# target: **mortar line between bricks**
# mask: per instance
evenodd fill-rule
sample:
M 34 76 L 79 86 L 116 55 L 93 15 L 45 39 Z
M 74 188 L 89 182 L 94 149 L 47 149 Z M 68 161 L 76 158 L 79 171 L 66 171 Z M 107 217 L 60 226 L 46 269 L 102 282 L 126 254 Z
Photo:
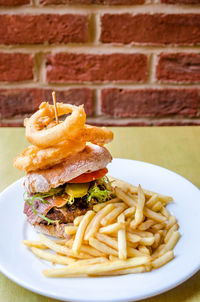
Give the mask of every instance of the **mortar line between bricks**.
M 93 90 L 93 116 L 96 117 L 100 115 L 100 111 L 99 100 L 100 95 L 99 94 L 99 90 Z
M 95 18 L 96 34 L 94 42 L 96 46 L 97 45 L 98 48 L 98 45 L 100 42 L 99 43 L 100 39 L 101 31 L 101 27 L 100 14 L 95 13 Z
M 150 83 L 151 81 L 152 67 L 153 67 L 152 64 L 152 58 L 153 54 L 152 53 L 147 56 L 148 60 L 147 65 L 147 83 Z
M 151 71 L 149 79 L 149 82 L 151 85 L 156 83 L 156 77 L 155 73 L 156 74 L 157 58 L 156 54 L 154 52 L 151 57 Z
M 33 7 L 35 7 L 37 5 L 36 1 L 38 0 L 31 0 L 30 2 L 30 6 Z
M 0 89 L 38 89 L 50 89 L 63 90 L 67 90 L 71 88 L 79 88 L 102 89 L 106 88 L 129 89 L 133 90 L 142 89 L 157 89 L 161 90 L 166 89 L 199 89 L 200 87 L 199 83 L 164 83 L 140 83 L 116 83 L 112 82 L 104 83 L 105 82 L 99 83 L 64 83 L 44 83 L 26 82 L 14 83 L 0 82 Z
M 61 52 L 69 53 L 84 54 L 93 54 L 97 55 L 118 53 L 129 54 L 139 53 L 138 52 L 146 54 L 151 54 L 153 51 L 155 54 L 159 54 L 163 52 L 170 53 L 175 53 L 179 52 L 188 53 L 200 53 L 200 46 L 179 46 L 179 47 L 167 45 L 164 47 L 160 46 L 136 45 L 129 45 L 121 46 L 115 45 L 87 43 L 88 44 L 76 45 L 38 45 L 40 46 L 34 45 L 0 45 L 0 52 L 7 53 L 17 53 L 19 52 L 27 54 L 35 54 L 39 52 L 43 52 L 45 54 L 49 53 L 53 54 Z
M 39 79 L 40 80 L 38 75 L 39 75 L 37 64 L 37 59 L 35 55 L 33 58 L 33 81 L 38 83 Z
M 34 14 L 32 15 L 42 14 L 88 14 L 96 12 L 105 14 L 103 13 L 119 14 L 119 9 L 121 14 L 125 13 L 129 13 L 135 15 L 139 13 L 152 14 L 158 13 L 171 14 L 184 14 L 191 13 L 198 14 L 200 11 L 200 5 L 179 5 L 157 4 L 147 4 L 149 3 L 141 5 L 117 6 L 96 6 L 98 5 L 92 6 L 68 5 L 46 6 L 17 6 L 12 8 L 3 6 L 0 7 L 0 14 Z
M 101 89 L 97 89 L 96 92 L 96 114 L 97 116 L 101 116 L 102 115 L 101 106 Z
M 46 60 L 45 56 L 43 56 L 42 61 L 39 67 L 40 73 L 40 83 L 41 83 L 45 84 L 46 82 Z

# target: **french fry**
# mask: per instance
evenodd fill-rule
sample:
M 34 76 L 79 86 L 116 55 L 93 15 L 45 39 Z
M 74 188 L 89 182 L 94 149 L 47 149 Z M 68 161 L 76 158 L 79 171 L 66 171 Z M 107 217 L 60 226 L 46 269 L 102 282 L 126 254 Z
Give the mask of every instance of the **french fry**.
M 140 242 L 133 243 L 129 241 L 127 241 L 127 247 L 131 247 L 135 249 L 138 247 L 139 243 Z
M 105 273 L 122 269 L 131 268 L 135 267 L 149 263 L 151 258 L 148 256 L 140 256 L 142 257 L 137 257 L 125 260 L 121 260 L 97 264 L 91 265 L 85 265 L 81 266 L 69 264 L 66 268 L 58 268 L 45 270 L 44 269 L 43 274 L 48 277 L 66 277 L 72 275 L 83 275 L 81 274 L 95 275 L 99 273 Z
M 133 230 L 131 228 L 127 228 L 128 232 L 132 233 L 133 234 L 137 235 L 141 237 L 152 237 L 153 235 L 151 232 L 147 231 Z
M 131 221 L 132 223 L 133 218 L 129 217 L 125 222 L 126 226 L 128 226 L 129 228 Z
M 38 257 L 47 261 L 60 264 L 67 265 L 75 261 L 74 259 L 69 257 L 57 255 L 41 250 L 43 249 L 32 247 L 31 249 L 34 254 Z
M 137 243 L 140 242 L 141 238 L 141 237 L 136 234 L 133 234 L 129 232 L 127 232 L 126 235 L 127 241 L 129 241 L 133 243 Z
M 132 229 L 136 229 L 137 225 L 135 219 L 135 218 L 126 225 L 130 225 Z
M 170 214 L 168 210 L 167 210 L 165 206 L 163 206 L 160 212 L 161 212 L 162 215 L 168 218 L 169 218 Z
M 141 253 L 148 255 L 150 255 L 150 252 L 148 248 L 145 247 L 147 246 L 139 246 L 138 249 Z
M 27 246 L 29 247 L 33 247 L 43 249 L 47 249 L 47 246 L 43 244 L 39 241 L 27 240 L 22 240 L 22 243 Z
M 158 200 L 158 196 L 159 195 L 155 194 L 150 197 L 150 198 L 145 204 L 148 208 L 152 208 L 157 202 Z
M 94 238 L 90 238 L 89 240 L 89 244 L 96 249 L 100 251 L 104 254 L 108 254 L 107 255 L 111 254 L 115 256 L 118 256 L 118 252 L 105 244 Z
M 146 196 L 146 197 L 150 197 L 156 194 L 158 195 L 158 199 L 161 201 L 163 202 L 161 203 L 167 204 L 173 202 L 173 198 L 170 196 L 165 195 L 156 193 L 148 190 L 144 190 L 144 192 Z
M 108 259 L 105 257 L 98 257 L 94 258 L 81 260 L 77 260 L 74 264 L 76 263 L 77 266 L 84 265 L 84 266 L 86 265 L 90 265 L 95 264 L 108 262 Z
M 120 199 L 118 198 L 114 198 L 106 202 L 97 204 L 93 206 L 93 210 L 96 212 L 98 212 L 99 211 L 107 205 L 111 203 L 116 203 L 120 202 Z
M 157 232 L 154 236 L 154 244 L 153 242 L 152 246 L 154 249 L 158 247 L 159 244 L 161 239 L 161 235 L 158 233 Z
M 101 241 L 112 248 L 116 249 L 117 251 L 118 249 L 118 245 L 117 238 L 114 238 L 107 235 L 97 233 L 96 235 L 95 233 L 96 238 L 100 241 Z M 137 248 L 137 243 L 132 243 L 129 241 L 127 241 L 127 250 L 128 248 L 128 247 L 133 248 L 134 248 L 135 251 L 136 246 Z M 138 253 L 134 251 L 135 252 L 133 253 L 129 252 L 131 253 L 130 257 L 135 256 L 140 256 L 141 254 L 142 253 Z
M 78 228 L 76 227 L 78 226 L 65 226 L 65 233 L 68 235 L 72 235 L 76 234 Z
M 168 219 L 167 218 L 159 213 L 153 211 L 147 208 L 144 208 L 144 215 L 149 218 L 158 222 L 164 222 Z
M 30 247 L 34 247 L 42 249 L 47 249 L 48 247 L 40 242 L 41 241 L 27 240 L 22 240 L 22 243 L 27 246 Z M 54 242 L 61 245 L 65 245 L 65 244 L 67 240 L 65 239 L 61 239 L 57 240 L 54 240 Z
M 84 245 L 82 244 L 80 248 L 80 251 L 87 254 L 92 256 L 95 257 L 104 257 L 105 255 L 105 254 L 94 248 L 88 245 Z
M 88 245 L 87 243 L 85 244 L 82 243 L 80 248 L 80 252 L 84 253 L 82 254 L 87 254 L 89 256 L 96 257 L 104 257 L 105 255 L 99 251 Z M 67 248 L 68 247 L 72 247 L 74 242 L 74 240 L 72 239 L 70 240 L 66 243 Z M 76 255 L 78 254 L 73 254 Z M 75 255 L 74 257 L 76 257 Z M 88 258 L 90 257 L 86 257 Z
M 143 212 L 145 201 L 145 196 L 143 191 L 140 185 L 138 187 L 138 200 L 136 208 L 135 217 L 136 218 L 132 221 L 130 225 L 132 228 L 136 228 L 136 226 L 140 224 L 143 220 L 144 214 L 143 216 Z
M 116 240 L 113 238 L 104 234 L 97 233 L 96 235 L 95 233 L 95 237 L 100 241 L 104 243 L 114 249 L 118 250 L 118 245 L 117 240 Z
M 111 255 L 109 255 L 109 260 L 111 261 L 115 261 L 119 259 L 118 257 Z
M 125 217 L 122 213 L 118 218 L 118 223 L 122 223 L 123 226 L 120 230 L 119 228 L 118 235 L 118 255 L 119 259 L 125 260 L 127 257 L 127 249 L 126 236 L 125 221 Z
M 122 229 L 123 229 L 123 228 L 125 224 L 120 222 L 116 222 L 118 223 L 111 224 L 105 227 L 103 227 L 99 229 L 99 233 L 110 234 L 118 231 Z
M 78 254 L 80 250 L 82 242 L 84 237 L 85 231 L 88 225 L 92 219 L 94 217 L 95 213 L 94 211 L 88 211 L 84 216 L 79 225 L 77 228 L 77 230 L 73 244 L 72 249 L 75 254 Z
M 159 230 L 157 233 L 161 236 L 161 240 L 163 236 L 163 240 L 164 238 L 163 233 L 164 235 L 164 230 Z M 154 235 L 155 237 L 155 234 Z
M 152 210 L 156 212 L 160 211 L 160 210 L 162 207 L 163 206 L 161 202 L 159 201 L 158 201 L 152 206 Z
M 165 236 L 164 241 L 166 244 L 168 242 L 173 232 L 178 230 L 179 227 L 178 224 L 174 224 L 168 231 Z
M 74 220 L 73 224 L 75 225 L 73 226 L 79 226 L 79 225 L 82 220 L 84 216 L 85 215 L 80 215 L 82 216 L 77 216 Z
M 162 251 L 162 254 L 171 250 L 174 248 L 180 237 L 180 233 L 177 231 L 173 231 L 169 239 L 168 238 L 168 242 L 165 245 L 165 246 Z
M 103 273 L 95 274 L 97 276 L 111 276 L 122 275 L 127 274 L 142 273 L 146 271 L 145 266 L 141 266 L 143 265 L 131 268 L 119 270 L 113 271 L 111 271 L 107 273 Z
M 55 244 L 56 243 L 60 245 L 65 245 L 67 241 L 67 239 L 58 239 L 60 240 L 55 240 Z
M 125 181 L 117 179 L 117 178 L 112 177 L 109 175 L 108 177 L 110 181 L 114 181 L 114 185 L 122 189 L 122 187 L 125 192 L 130 192 L 132 194 L 137 194 L 137 187 L 131 184 L 125 182 Z M 173 202 L 173 198 L 170 196 L 165 195 L 153 192 L 145 189 L 144 192 L 146 197 L 149 198 L 156 194 L 158 195 L 159 200 L 160 200 L 165 204 L 169 204 L 167 203 Z
M 97 204 L 93 206 L 93 210 L 96 212 L 98 212 L 106 206 L 107 202 L 103 203 Z
M 53 241 L 46 237 L 45 235 L 41 234 L 39 236 L 39 240 L 50 249 L 60 254 L 69 256 L 70 257 L 74 257 L 86 259 L 90 258 L 92 257 L 86 254 L 81 253 L 77 256 L 78 255 L 74 255 L 73 251 L 65 246 L 60 246 L 62 245 L 57 244 Z
M 121 213 L 126 207 L 126 205 L 121 203 L 122 204 L 118 204 L 120 205 L 114 209 L 103 218 L 101 222 L 101 225 L 106 226 L 114 221 Z
M 115 192 L 118 198 L 119 198 L 124 201 L 124 203 L 128 205 L 130 207 L 135 207 L 137 206 L 137 202 L 133 200 L 133 198 L 131 197 L 119 188 L 117 187 L 115 187 Z
M 149 219 L 139 225 L 138 228 L 138 230 L 144 231 L 150 228 L 151 226 L 155 224 L 155 221 L 151 219 Z
M 151 256 L 152 253 L 152 246 L 146 246 L 150 253 Z
M 89 240 L 89 238 L 93 236 L 97 231 L 100 225 L 101 220 L 110 212 L 114 209 L 114 205 L 111 203 L 112 204 L 108 204 L 102 209 L 98 212 L 96 214 L 90 222 L 86 229 L 84 238 L 85 240 Z
M 136 210 L 136 207 L 130 207 L 126 209 L 123 213 L 125 217 L 125 219 L 130 217 L 134 215 Z
M 74 240 L 72 237 L 71 239 L 67 240 L 65 244 L 67 247 L 72 247 Z
M 177 220 L 175 216 L 170 216 L 168 220 L 168 223 L 166 228 L 169 229 L 175 224 L 177 223 Z
M 153 244 L 155 239 L 153 235 L 152 237 L 145 237 L 147 238 L 144 237 L 140 239 L 140 244 L 150 246 Z
M 138 191 L 137 194 L 132 194 L 131 192 L 127 191 L 128 192 L 124 192 L 137 204 L 138 200 Z
M 151 263 L 146 265 L 145 266 L 145 270 L 146 272 L 150 272 L 152 269 L 152 264 Z
M 153 257 L 151 258 L 157 258 L 160 254 L 161 256 L 161 254 L 165 247 L 165 244 L 162 244 L 158 246 L 151 256 Z
M 166 227 L 166 223 L 164 222 L 162 223 L 154 224 L 151 228 L 158 231 L 159 230 L 164 229 L 162 228 Z
M 127 208 L 127 206 L 122 200 L 119 202 L 113 203 L 113 204 L 116 208 L 119 207 L 123 206 L 123 207 Z
M 163 254 L 163 255 L 152 261 L 152 264 L 153 268 L 158 268 L 162 266 L 167 263 L 174 258 L 174 254 L 173 251 L 169 251 Z
M 138 246 L 139 240 L 138 235 L 137 237 L 133 236 L 135 237 L 128 237 L 132 239 L 128 240 L 127 238 L 127 234 L 126 232 L 127 246 L 129 246 L 135 248 Z M 118 233 L 114 233 L 110 235 L 113 237 L 108 236 L 117 242 Z M 138 242 L 135 242 L 136 241 Z
M 169 230 L 165 229 L 163 231 L 163 237 L 165 237 L 168 231 Z M 159 232 L 161 231 L 160 229 Z M 152 231 L 153 233 L 153 230 Z M 155 230 L 154 229 L 154 231 L 155 231 Z M 156 232 L 157 232 L 157 231 L 156 230 Z
M 127 246 L 127 253 L 128 257 L 139 257 L 145 255 L 137 249 L 129 246 Z

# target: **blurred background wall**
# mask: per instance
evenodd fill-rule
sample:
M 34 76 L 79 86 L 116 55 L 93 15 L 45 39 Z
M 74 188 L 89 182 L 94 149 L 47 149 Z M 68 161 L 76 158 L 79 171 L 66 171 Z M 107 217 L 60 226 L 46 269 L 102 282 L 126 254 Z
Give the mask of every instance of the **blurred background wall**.
M 41 101 L 47 100 L 51 102 L 51 91 L 55 90 L 57 94 L 57 100 L 71 103 L 80 104 L 84 103 L 89 122 L 100 125 L 156 125 L 200 125 L 199 109 L 200 59 L 200 6 L 200 0 L 156 0 L 152 1 L 136 0 L 0 0 L 0 126 L 22 126 L 24 117 L 36 110 Z

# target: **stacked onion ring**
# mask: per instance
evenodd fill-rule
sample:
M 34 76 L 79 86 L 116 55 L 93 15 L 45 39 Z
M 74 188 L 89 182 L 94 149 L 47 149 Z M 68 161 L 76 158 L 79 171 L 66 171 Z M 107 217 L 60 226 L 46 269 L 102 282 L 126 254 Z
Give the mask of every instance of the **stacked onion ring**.
M 26 136 L 31 145 L 22 152 L 18 157 L 14 159 L 14 166 L 19 169 L 28 172 L 40 169 L 48 168 L 81 151 L 85 148 L 87 141 L 102 146 L 105 144 L 110 142 L 113 138 L 113 132 L 104 127 L 96 127 L 85 124 L 86 116 L 83 106 L 77 106 L 61 103 L 57 103 L 57 108 L 58 116 L 67 115 L 64 121 L 60 121 L 57 125 L 54 121 L 55 115 L 55 107 L 46 102 L 42 102 L 38 110 L 29 119 L 25 119 Z

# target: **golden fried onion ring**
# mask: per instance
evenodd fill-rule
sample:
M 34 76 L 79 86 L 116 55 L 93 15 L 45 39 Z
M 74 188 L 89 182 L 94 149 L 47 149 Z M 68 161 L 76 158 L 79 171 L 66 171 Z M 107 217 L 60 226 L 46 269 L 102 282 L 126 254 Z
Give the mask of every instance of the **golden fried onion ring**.
M 85 124 L 83 129 L 78 132 L 74 139 L 79 140 L 86 140 L 84 141 L 89 142 L 102 146 L 110 142 L 113 140 L 113 132 L 107 128 L 105 127 L 98 127 Z M 52 122 L 46 127 L 53 127 L 56 125 L 55 121 L 53 122 Z M 60 123 L 62 123 L 61 120 Z
M 86 116 L 83 106 L 75 106 L 61 103 L 57 103 L 58 116 L 65 114 L 72 113 L 63 121 L 59 121 L 58 125 L 54 120 L 55 116 L 54 106 L 44 102 L 40 106 L 38 111 L 31 116 L 30 118 L 25 120 L 26 134 L 27 139 L 33 144 L 23 151 L 14 161 L 14 166 L 19 169 L 28 172 L 48 168 L 57 164 L 69 157 L 82 151 L 85 147 L 87 142 L 89 142 L 103 146 L 105 144 L 110 142 L 113 138 L 113 132 L 104 127 L 96 127 L 85 124 Z
M 85 147 L 87 142 L 89 142 L 103 146 L 102 145 L 109 142 L 113 139 L 113 132 L 104 127 L 98 127 L 87 125 L 85 125 L 83 129 L 75 136 L 73 140 L 67 140 L 56 145 L 58 146 L 45 148 L 43 149 L 32 145 L 25 149 L 19 156 L 14 159 L 14 167 L 27 172 L 34 171 L 40 169 L 44 169 L 50 167 L 59 163 L 63 160 L 77 153 L 82 151 Z M 52 123 L 52 127 L 55 125 Z
M 112 141 L 113 139 L 113 132 L 105 127 L 98 127 L 85 124 L 84 128 L 83 129 L 80 133 L 80 138 L 88 142 L 102 146 Z
M 55 110 L 53 105 L 49 105 L 47 102 L 43 102 L 40 106 L 38 111 L 33 114 L 30 118 L 25 120 L 26 132 L 26 136 L 29 142 L 38 147 L 44 148 L 53 146 L 63 141 L 68 139 L 72 140 L 76 135 L 83 128 L 86 119 L 86 115 L 83 106 L 77 106 L 66 104 L 61 103 L 57 103 L 57 108 L 58 116 L 71 113 L 71 115 L 66 117 L 64 121 L 53 127 L 46 129 L 43 128 L 48 125 L 55 117 Z
M 35 170 L 48 168 L 59 163 L 66 158 L 72 156 L 77 153 L 83 151 L 86 145 L 86 142 L 82 140 L 77 141 L 73 140 L 68 140 L 64 143 L 61 143 L 56 146 L 58 147 L 51 147 L 43 149 L 41 149 L 36 146 L 31 145 L 23 151 L 22 151 L 20 155 L 14 159 L 13 163 L 15 168 L 17 168 L 21 170 L 25 170 L 26 172 L 35 171 Z

